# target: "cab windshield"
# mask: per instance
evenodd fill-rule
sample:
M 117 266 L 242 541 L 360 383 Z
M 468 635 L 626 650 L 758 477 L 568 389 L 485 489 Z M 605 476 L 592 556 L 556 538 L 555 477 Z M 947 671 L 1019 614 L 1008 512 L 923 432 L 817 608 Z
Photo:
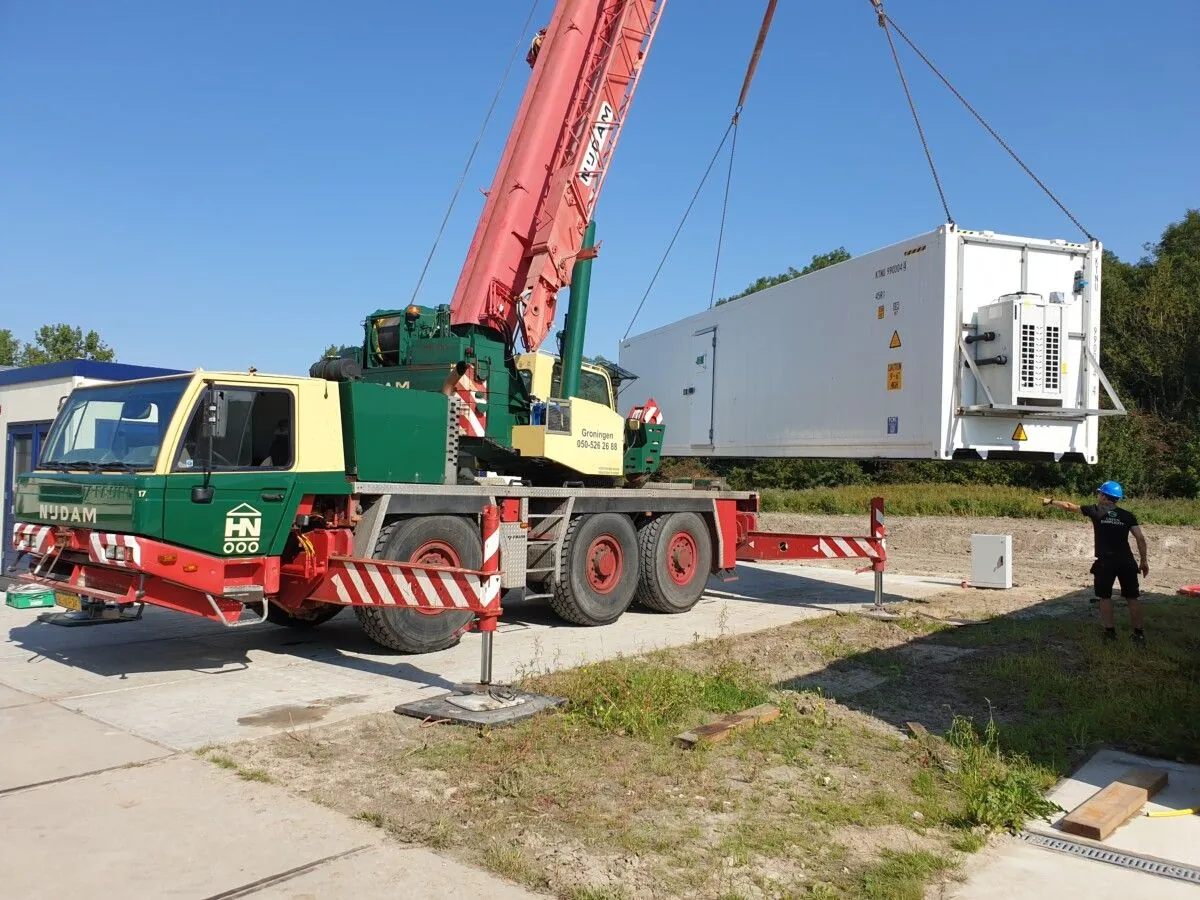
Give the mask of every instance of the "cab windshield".
M 166 429 L 189 382 L 187 377 L 151 381 L 120 383 L 78 388 L 71 393 L 56 417 L 37 468 L 130 471 L 151 469 L 155 465 Z

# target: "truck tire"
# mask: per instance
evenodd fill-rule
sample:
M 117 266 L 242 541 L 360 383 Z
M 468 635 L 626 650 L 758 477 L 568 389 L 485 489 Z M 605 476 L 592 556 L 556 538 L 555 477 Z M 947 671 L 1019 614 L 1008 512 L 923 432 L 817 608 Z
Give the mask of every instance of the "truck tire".
M 482 564 L 482 544 L 480 532 L 466 519 L 458 516 L 441 515 L 412 518 L 389 523 L 381 530 L 373 557 L 404 562 L 420 562 L 478 570 Z M 405 653 L 418 654 L 433 652 L 455 646 L 474 617 L 471 611 L 453 611 L 429 613 L 422 610 L 391 607 L 384 608 L 355 606 L 354 611 L 368 637 L 382 646 Z
M 274 604 L 268 604 L 266 617 L 268 622 L 276 625 L 301 629 L 313 627 L 330 620 L 340 613 L 345 607 L 339 604 L 321 603 L 315 603 L 296 612 L 292 612 Z M 261 603 L 257 606 L 261 610 Z
M 601 513 L 576 517 L 571 521 L 562 547 L 559 576 L 552 593 L 550 603 L 555 612 L 566 621 L 579 625 L 594 626 L 609 624 L 619 618 L 632 603 L 637 586 L 638 566 L 638 547 L 636 531 L 629 516 L 615 513 Z
M 712 546 L 710 533 L 703 519 L 695 512 L 675 512 L 653 518 L 639 532 L 640 575 L 635 598 L 641 605 L 655 611 L 674 614 L 686 612 L 694 607 L 706 588 L 712 565 Z

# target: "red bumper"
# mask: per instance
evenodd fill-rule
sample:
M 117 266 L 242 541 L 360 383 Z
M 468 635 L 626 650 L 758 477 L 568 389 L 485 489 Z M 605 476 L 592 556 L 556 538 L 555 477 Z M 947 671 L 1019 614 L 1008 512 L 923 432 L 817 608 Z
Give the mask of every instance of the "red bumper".
M 14 528 L 13 548 L 30 554 L 35 560 L 29 573 L 14 575 L 17 580 L 108 602 L 124 604 L 143 602 L 219 620 L 217 609 L 235 618 L 243 604 L 222 596 L 261 589 L 270 596 L 280 589 L 280 560 L 276 557 L 219 557 L 144 537 L 80 529 L 18 523 Z M 49 571 L 56 559 L 62 559 L 53 578 Z M 64 578 L 67 560 L 71 560 L 70 573 Z

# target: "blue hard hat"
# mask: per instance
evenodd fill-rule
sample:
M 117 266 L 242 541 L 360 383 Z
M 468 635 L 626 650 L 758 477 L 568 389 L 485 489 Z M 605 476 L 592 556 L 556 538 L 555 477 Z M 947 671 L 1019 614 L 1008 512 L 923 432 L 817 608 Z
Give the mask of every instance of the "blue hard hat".
M 1118 500 L 1123 499 L 1123 489 L 1120 483 L 1111 480 L 1105 482 L 1098 488 L 1098 492 Z

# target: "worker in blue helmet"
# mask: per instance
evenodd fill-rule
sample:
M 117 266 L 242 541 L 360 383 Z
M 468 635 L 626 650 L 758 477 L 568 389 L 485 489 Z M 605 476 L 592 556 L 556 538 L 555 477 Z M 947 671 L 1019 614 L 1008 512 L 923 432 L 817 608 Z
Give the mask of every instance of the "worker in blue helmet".
M 1093 526 L 1095 560 L 1091 569 L 1094 579 L 1094 591 L 1098 603 L 1106 641 L 1116 641 L 1116 636 L 1112 595 L 1114 582 L 1119 581 L 1122 596 L 1128 603 L 1134 643 L 1144 643 L 1143 618 L 1138 575 L 1149 576 L 1147 541 L 1135 516 L 1117 505 L 1124 497 L 1123 487 L 1117 481 L 1107 481 L 1098 488 L 1096 504 L 1080 506 L 1070 502 L 1045 498 L 1043 504 L 1082 514 L 1091 520 Z M 1135 560 L 1128 541 L 1130 534 L 1135 538 L 1140 556 L 1140 566 Z

